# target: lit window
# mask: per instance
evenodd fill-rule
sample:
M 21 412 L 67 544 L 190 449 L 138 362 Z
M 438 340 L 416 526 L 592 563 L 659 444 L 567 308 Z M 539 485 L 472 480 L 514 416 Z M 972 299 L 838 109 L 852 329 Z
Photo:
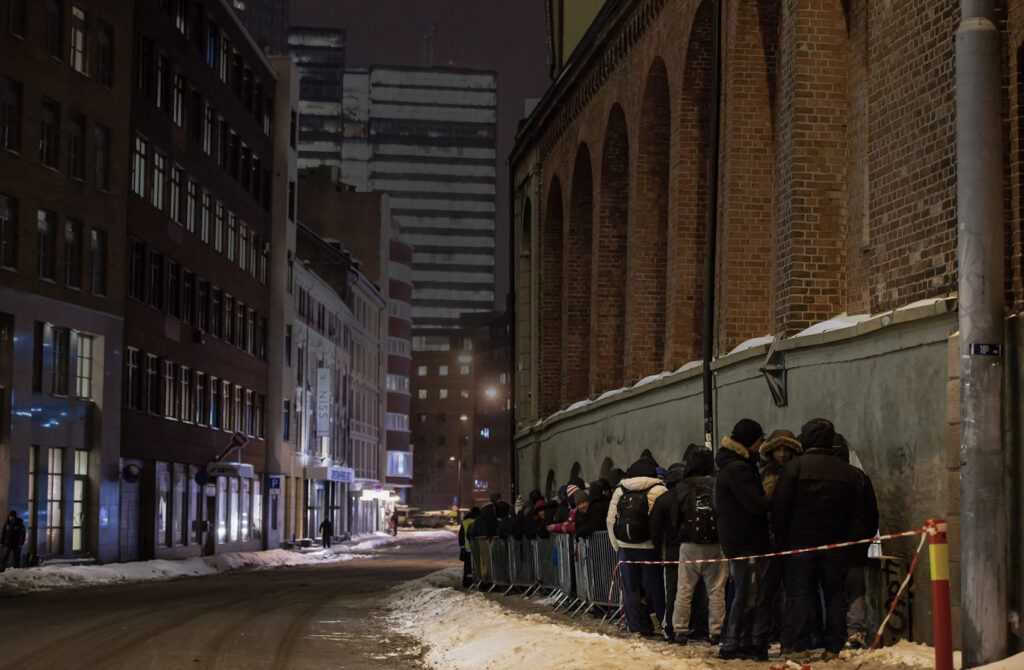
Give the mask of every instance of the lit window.
M 417 393 L 417 395 L 418 399 L 423 400 L 427 399 L 428 395 L 427 394 L 427 390 L 425 389 L 419 389 Z
M 438 371 L 439 376 L 447 376 L 448 374 L 448 366 L 446 365 L 440 365 Z
M 419 365 L 417 371 L 418 376 L 426 376 L 427 374 L 428 366 L 424 365 Z
M 443 400 L 448 398 L 448 390 L 446 389 L 440 389 L 439 392 L 439 399 Z
M 72 13 L 71 35 L 70 54 L 70 63 L 73 69 L 82 74 L 87 74 L 86 65 L 86 31 L 85 12 L 77 6 L 72 6 Z

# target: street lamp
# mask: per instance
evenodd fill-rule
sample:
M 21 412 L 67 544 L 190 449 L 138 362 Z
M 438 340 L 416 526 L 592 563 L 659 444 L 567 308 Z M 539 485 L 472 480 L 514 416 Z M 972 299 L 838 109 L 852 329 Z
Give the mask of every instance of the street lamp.
M 464 444 L 467 440 L 466 435 L 466 424 L 469 419 L 468 414 L 462 414 L 459 416 L 460 426 L 460 436 L 458 448 L 458 490 L 457 503 L 461 505 L 461 495 L 463 491 L 462 469 L 464 453 Z
M 486 397 L 490 400 L 494 400 L 498 395 L 498 390 L 494 386 L 490 386 L 485 389 L 484 393 Z

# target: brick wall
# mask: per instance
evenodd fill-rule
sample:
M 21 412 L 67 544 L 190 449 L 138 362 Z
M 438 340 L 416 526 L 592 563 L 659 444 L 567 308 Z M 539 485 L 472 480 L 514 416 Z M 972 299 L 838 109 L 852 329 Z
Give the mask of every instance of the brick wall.
M 841 313 L 875 313 L 956 290 L 955 36 L 959 3 L 953 0 L 872 3 L 867 0 L 727 0 L 723 10 L 723 82 L 716 299 L 715 349 L 720 355 L 746 339 L 768 333 L 790 334 Z M 645 0 L 617 6 L 593 46 L 587 47 L 522 130 L 512 165 L 519 174 L 540 163 L 543 197 L 534 203 L 540 259 L 526 281 L 539 296 L 535 312 L 520 313 L 521 324 L 539 320 L 535 380 L 541 400 L 536 419 L 575 401 L 699 358 L 702 334 L 710 81 L 711 3 L 707 0 Z M 1007 301 L 1024 304 L 1023 235 L 1019 214 L 1023 204 L 1024 9 L 1010 2 L 1000 12 L 1005 38 L 1007 169 Z M 572 214 L 583 200 L 563 199 L 562 185 L 592 183 L 592 217 Z M 590 258 L 589 272 L 569 263 L 560 268 L 545 260 Z M 586 380 L 561 374 L 586 367 Z M 589 308 L 569 297 L 589 295 Z M 589 158 L 584 166 L 578 159 L 584 146 Z M 589 294 L 579 283 L 589 273 Z
M 566 292 L 564 302 L 562 374 L 561 404 L 566 406 L 589 394 L 589 371 L 591 344 L 591 294 L 593 194 L 593 183 L 590 152 L 586 144 L 580 144 L 573 171 L 567 232 L 567 243 L 564 248 L 563 272 Z

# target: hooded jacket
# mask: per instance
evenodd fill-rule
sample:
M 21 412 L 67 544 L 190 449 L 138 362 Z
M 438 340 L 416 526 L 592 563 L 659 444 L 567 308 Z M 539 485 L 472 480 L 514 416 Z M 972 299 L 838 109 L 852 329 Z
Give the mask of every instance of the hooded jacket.
M 626 475 L 613 492 L 606 518 L 606 527 L 612 547 L 616 551 L 620 548 L 647 549 L 653 549 L 654 545 L 652 541 L 640 543 L 627 543 L 619 541 L 614 534 L 614 526 L 617 515 L 618 504 L 624 490 L 629 491 L 640 491 L 647 490 L 648 514 L 658 497 L 666 492 L 666 488 L 656 476 L 656 467 L 652 461 L 641 459 L 633 464 L 627 471 Z
M 666 493 L 658 497 L 651 509 L 650 518 L 650 529 L 652 542 L 664 559 L 673 560 L 678 557 L 680 544 L 678 532 L 679 528 L 678 509 L 684 477 L 684 467 L 671 467 L 667 472 L 665 481 Z
M 718 471 L 713 490 L 713 503 L 716 514 L 718 532 L 724 555 L 729 558 L 746 555 L 762 553 L 769 548 L 768 500 L 764 494 L 758 471 L 755 464 L 757 455 L 752 453 L 742 444 L 728 436 L 724 438 L 715 458 Z
M 802 453 L 802 445 L 794 438 L 784 434 L 773 437 L 763 444 L 760 449 L 760 455 L 761 463 L 759 468 L 762 484 L 766 497 L 771 501 L 776 484 L 784 466 L 774 460 L 774 452 L 781 448 L 787 448 L 793 451 L 796 457 Z
M 802 548 L 869 537 L 876 530 L 864 531 L 865 513 L 865 492 L 862 472 L 835 457 L 830 443 L 825 446 L 818 446 L 802 441 L 805 445 L 805 454 L 786 464 L 776 486 L 772 505 L 773 527 L 777 542 L 784 548 Z

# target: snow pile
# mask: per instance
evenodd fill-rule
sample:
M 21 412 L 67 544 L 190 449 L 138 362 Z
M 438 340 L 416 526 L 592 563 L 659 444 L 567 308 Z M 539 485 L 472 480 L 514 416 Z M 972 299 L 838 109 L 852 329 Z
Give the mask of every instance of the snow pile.
M 850 315 L 842 314 L 825 321 L 817 323 L 809 327 L 793 336 L 795 338 L 803 337 L 821 333 L 853 327 L 862 322 L 873 317 L 869 314 Z
M 404 531 L 397 537 L 381 534 L 358 536 L 347 543 L 342 543 L 330 548 L 304 552 L 279 549 L 254 552 L 236 552 L 177 560 L 157 560 L 99 565 L 50 565 L 21 569 L 10 569 L 0 574 L 0 593 L 14 593 L 111 584 L 162 580 L 210 575 L 243 568 L 262 569 L 292 566 L 336 563 L 369 556 L 372 552 L 392 545 L 423 542 L 454 541 L 457 537 L 452 531 L 444 530 Z
M 588 622 L 515 611 L 480 593 L 460 591 L 461 568 L 450 568 L 393 588 L 384 604 L 390 622 L 400 632 L 418 638 L 425 647 L 425 661 L 430 667 L 448 670 L 561 670 L 583 668 L 590 670 L 617 670 L 631 667 L 653 669 L 698 670 L 723 670 L 756 667 L 748 661 L 723 661 L 716 658 L 717 648 L 704 645 L 679 646 L 624 637 L 614 626 L 600 626 L 609 633 L 585 631 Z M 915 670 L 934 667 L 934 650 L 924 645 L 902 642 L 894 646 L 869 653 L 844 651 L 839 660 L 829 663 L 814 662 L 812 666 L 840 670 L 870 669 Z M 773 658 L 772 664 L 784 665 L 785 660 Z M 507 600 L 514 607 L 515 600 Z

